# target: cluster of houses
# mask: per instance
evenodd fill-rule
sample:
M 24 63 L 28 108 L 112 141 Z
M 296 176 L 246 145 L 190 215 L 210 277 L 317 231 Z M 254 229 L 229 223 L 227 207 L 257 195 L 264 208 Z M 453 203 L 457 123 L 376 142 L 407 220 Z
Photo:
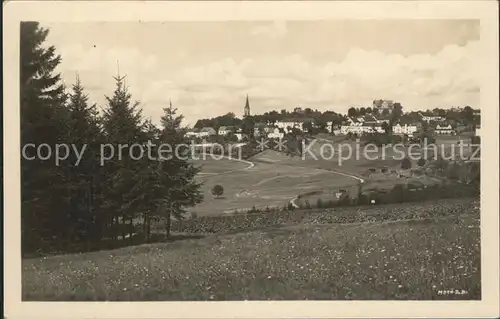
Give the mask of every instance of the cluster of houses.
M 436 135 L 454 135 L 457 133 L 451 124 L 447 123 L 445 119 L 439 116 L 427 116 L 420 113 L 420 121 L 411 120 L 404 117 L 392 126 L 392 133 L 399 135 L 406 135 L 410 137 L 422 128 L 422 123 L 425 122 L 429 123 L 431 128 Z M 385 131 L 384 126 L 390 123 L 389 117 L 379 117 L 372 114 L 363 116 L 355 117 L 349 117 L 345 123 L 340 128 L 339 133 L 345 135 L 350 133 L 359 135 L 373 133 L 384 133 Z
M 217 130 L 211 127 L 206 127 L 199 129 L 193 129 L 186 132 L 186 137 L 191 138 L 207 138 L 211 136 L 225 136 L 234 135 L 237 140 L 240 141 L 244 140 L 246 136 L 243 132 L 242 128 L 231 126 L 220 126 Z M 256 123 L 254 129 L 254 136 L 259 137 L 265 137 L 275 139 L 279 139 L 284 137 L 285 133 L 289 132 L 287 129 L 283 130 L 281 126 L 275 126 L 268 124 L 260 123 Z
M 389 125 L 389 119 L 380 119 L 372 115 L 366 115 L 355 117 L 348 117 L 346 121 L 340 125 L 336 125 L 332 122 L 328 122 L 326 128 L 328 132 L 337 135 L 344 135 L 353 134 L 360 135 L 374 133 L 384 133 L 387 125 Z M 309 127 L 316 127 L 313 119 L 303 119 L 287 119 L 276 122 L 272 124 L 268 123 L 256 123 L 254 129 L 254 136 L 259 137 L 266 137 L 270 139 L 278 139 L 282 138 L 294 128 L 307 133 Z M 217 135 L 222 136 L 234 135 L 238 141 L 244 140 L 245 136 L 241 128 L 230 126 L 222 126 L 217 129 L 210 127 L 206 127 L 199 129 L 194 129 L 187 132 L 185 135 L 191 138 L 206 138 Z M 392 134 L 405 135 L 411 137 L 422 128 L 422 122 L 412 121 L 403 118 L 392 126 Z M 436 135 L 452 135 L 456 134 L 454 129 L 451 124 L 443 124 L 437 123 L 431 127 Z M 479 135 L 480 129 L 476 129 L 476 135 Z M 305 125 L 308 121 L 312 125 Z
M 390 123 L 391 114 L 394 108 L 394 103 L 390 100 L 373 100 L 373 113 L 354 117 L 348 117 L 341 125 L 336 125 L 331 121 L 326 123 L 327 132 L 337 135 L 344 135 L 353 134 L 360 135 L 374 133 L 384 133 Z M 417 121 L 403 117 L 396 123 L 392 125 L 392 134 L 405 135 L 411 137 L 422 128 L 422 124 L 426 122 L 436 135 L 455 135 L 457 130 L 443 118 L 439 116 L 419 114 L 421 118 Z M 274 123 L 255 123 L 254 132 L 254 136 L 259 137 L 266 137 L 272 139 L 279 139 L 292 130 L 296 129 L 307 133 L 309 129 L 315 127 L 315 121 L 311 118 L 304 117 L 300 118 L 291 118 L 280 120 Z M 238 141 L 245 140 L 245 135 L 241 128 L 229 126 L 222 126 L 218 128 L 206 127 L 199 129 L 194 129 L 187 132 L 186 136 L 190 138 L 206 138 L 217 135 L 222 136 L 234 135 Z M 244 112 L 245 117 L 250 116 L 250 108 L 247 96 Z M 480 135 L 480 128 L 476 128 L 476 135 Z

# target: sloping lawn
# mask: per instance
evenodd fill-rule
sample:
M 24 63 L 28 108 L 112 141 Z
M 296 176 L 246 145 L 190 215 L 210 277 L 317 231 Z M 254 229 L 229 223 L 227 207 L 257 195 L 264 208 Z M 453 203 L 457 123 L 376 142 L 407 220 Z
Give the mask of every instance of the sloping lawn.
M 118 250 L 23 260 L 23 300 L 232 300 L 359 299 L 480 299 L 480 285 L 479 214 L 471 213 L 454 216 L 415 220 L 375 223 L 333 224 L 327 225 L 310 222 L 292 226 L 275 227 L 249 232 L 230 235 L 211 235 L 201 239 L 123 248 Z M 438 290 L 457 289 L 467 291 L 464 295 L 439 295 Z

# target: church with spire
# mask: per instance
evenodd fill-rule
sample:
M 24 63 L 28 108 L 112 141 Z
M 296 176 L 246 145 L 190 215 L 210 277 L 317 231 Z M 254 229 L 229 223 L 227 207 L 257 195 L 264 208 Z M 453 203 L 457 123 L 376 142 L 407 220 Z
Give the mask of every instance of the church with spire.
M 246 103 L 244 109 L 244 117 L 246 117 L 250 116 L 250 108 L 248 95 L 247 93 L 246 99 Z

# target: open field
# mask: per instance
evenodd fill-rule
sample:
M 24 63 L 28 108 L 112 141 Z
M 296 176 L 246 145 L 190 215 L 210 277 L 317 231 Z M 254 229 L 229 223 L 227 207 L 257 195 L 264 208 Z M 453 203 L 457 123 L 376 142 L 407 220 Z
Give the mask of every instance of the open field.
M 391 158 L 398 155 L 400 158 L 402 154 L 397 154 L 389 149 L 383 155 L 381 150 L 377 153 L 372 152 L 368 155 L 375 159 L 364 157 L 362 145 L 352 141 L 344 141 L 340 142 L 341 146 L 337 143 L 333 143 L 325 140 L 317 140 L 309 147 L 310 153 L 306 153 L 303 157 L 298 156 L 292 157 L 271 150 L 267 150 L 251 158 L 252 161 L 304 167 L 339 171 L 356 175 L 360 175 L 371 167 L 384 167 L 399 168 L 401 160 Z M 326 147 L 323 145 L 333 145 L 333 154 L 330 147 Z M 356 152 L 357 147 L 360 149 L 357 157 Z M 352 149 L 349 157 L 350 152 L 348 148 Z
M 243 211 L 251 209 L 252 207 L 261 208 L 278 206 L 282 207 L 299 194 L 307 192 L 340 186 L 356 184 L 356 180 L 320 169 L 312 170 L 308 168 L 264 163 L 257 162 L 252 168 L 245 163 L 246 167 L 225 174 L 203 175 L 199 176 L 204 184 L 202 189 L 204 194 L 204 201 L 192 209 L 198 216 L 213 215 L 233 212 L 237 210 Z M 224 195 L 220 198 L 215 198 L 211 193 L 212 187 L 218 184 L 224 186 Z M 217 170 L 221 171 L 221 168 L 214 168 L 217 164 L 224 165 L 226 161 L 215 161 L 209 165 L 213 171 Z
M 302 157 L 291 157 L 275 151 L 267 150 L 251 158 L 251 160 L 257 163 L 272 163 L 276 165 L 290 166 L 298 168 L 308 168 L 319 169 L 351 175 L 350 182 L 343 185 L 338 184 L 333 187 L 328 187 L 320 189 L 321 193 L 304 197 L 296 203 L 304 202 L 306 199 L 313 205 L 319 197 L 324 201 L 335 200 L 335 193 L 340 188 L 344 189 L 349 192 L 351 196 L 356 196 L 358 191 L 357 187 L 349 187 L 349 185 L 355 186 L 360 180 L 363 180 L 363 189 L 391 189 L 395 185 L 401 183 L 409 183 L 416 182 L 425 185 L 430 185 L 440 182 L 435 178 L 424 176 L 400 179 L 397 174 L 386 174 L 380 173 L 380 168 L 386 168 L 390 171 L 399 171 L 401 168 L 401 160 L 391 158 L 394 156 L 402 156 L 394 151 L 389 149 L 385 151 L 385 156 L 381 151 L 377 153 L 371 153 L 370 157 L 379 159 L 364 158 L 362 152 L 358 158 L 354 154 L 352 158 L 347 159 L 348 155 L 345 148 L 343 155 L 346 159 L 339 162 L 338 158 L 339 154 L 335 153 L 333 158 L 324 158 L 319 155 L 326 152 L 321 150 L 322 145 L 330 142 L 318 140 L 311 148 L 311 152 L 316 156 L 309 155 Z M 379 172 L 374 174 L 366 175 L 370 168 L 374 168 Z M 349 144 L 355 152 L 356 147 L 356 143 L 351 141 Z M 412 162 L 413 167 L 417 167 L 416 161 Z
M 209 155 L 205 155 L 205 159 L 203 154 L 197 155 L 199 159 L 192 160 L 191 162 L 202 169 L 200 176 L 219 174 L 224 173 L 229 173 L 235 171 L 244 169 L 249 166 L 247 163 L 239 161 L 231 160 L 226 158 L 218 159 L 217 156 L 213 158 Z
M 196 161 L 204 167 L 199 177 L 204 184 L 203 190 L 205 201 L 190 210 L 201 216 L 249 210 L 254 206 L 259 208 L 283 206 L 298 196 L 311 193 L 294 202 L 298 205 L 306 200 L 313 204 L 320 198 L 324 201 L 336 200 L 335 193 L 344 188 L 352 196 L 356 196 L 358 190 L 356 185 L 363 180 L 363 190 L 376 189 L 390 190 L 398 183 L 415 183 L 423 185 L 432 185 L 441 181 L 434 177 L 424 176 L 401 178 L 398 173 L 401 169 L 401 158 L 410 151 L 406 148 L 386 148 L 366 153 L 362 144 L 353 141 L 336 139 L 332 141 L 325 138 L 317 138 L 310 148 L 310 152 L 303 157 L 299 156 L 291 157 L 277 151 L 267 150 L 252 157 L 246 162 L 225 159 L 221 160 L 209 159 Z M 437 144 L 443 145 L 449 150 L 461 138 L 456 136 L 438 137 Z M 211 188 L 218 183 L 226 189 L 222 198 L 216 199 L 211 193 Z M 416 158 L 412 163 L 412 167 L 418 167 Z M 381 168 L 386 168 L 389 173 L 380 173 Z M 367 174 L 370 169 L 376 169 L 376 173 Z M 420 154 L 423 151 L 414 150 L 413 155 Z M 324 145 L 333 145 L 333 154 L 332 148 Z M 252 163 L 256 166 L 250 167 Z
M 479 213 L 466 201 L 458 206 L 446 203 L 417 205 L 393 205 L 378 208 L 371 213 L 384 215 L 399 209 L 413 215 L 417 219 L 379 222 L 361 222 L 367 219 L 360 210 L 352 208 L 352 222 L 347 224 L 325 224 L 319 216 L 302 220 L 296 225 L 279 224 L 257 230 L 232 234 L 209 235 L 202 239 L 136 246 L 110 251 L 23 260 L 23 300 L 197 300 L 338 299 L 480 299 Z M 439 295 L 438 290 L 462 289 L 467 293 L 462 295 Z

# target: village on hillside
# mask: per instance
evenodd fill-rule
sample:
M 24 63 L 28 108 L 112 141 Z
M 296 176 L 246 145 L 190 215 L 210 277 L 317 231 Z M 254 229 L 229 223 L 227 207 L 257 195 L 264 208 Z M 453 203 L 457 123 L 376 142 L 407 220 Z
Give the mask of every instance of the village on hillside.
M 351 107 L 345 115 L 331 111 L 322 112 L 308 108 L 296 107 L 291 113 L 284 109 L 279 113 L 275 111 L 266 112 L 262 115 L 251 115 L 249 98 L 247 95 L 243 113 L 243 119 L 238 118 L 232 113 L 210 119 L 200 119 L 192 129 L 188 130 L 185 134 L 188 138 L 199 142 L 203 140 L 207 142 L 217 141 L 217 137 L 222 137 L 231 142 L 246 142 L 251 137 L 273 139 L 281 139 L 292 132 L 301 134 L 314 135 L 321 133 L 337 136 L 359 137 L 363 135 L 374 134 L 391 134 L 408 138 L 408 140 L 416 140 L 425 133 L 429 136 L 453 136 L 457 135 L 480 136 L 480 109 L 474 109 L 469 106 L 445 109 L 437 108 L 431 110 L 404 112 L 402 104 L 391 100 L 379 99 L 372 101 L 372 106 L 355 108 Z

